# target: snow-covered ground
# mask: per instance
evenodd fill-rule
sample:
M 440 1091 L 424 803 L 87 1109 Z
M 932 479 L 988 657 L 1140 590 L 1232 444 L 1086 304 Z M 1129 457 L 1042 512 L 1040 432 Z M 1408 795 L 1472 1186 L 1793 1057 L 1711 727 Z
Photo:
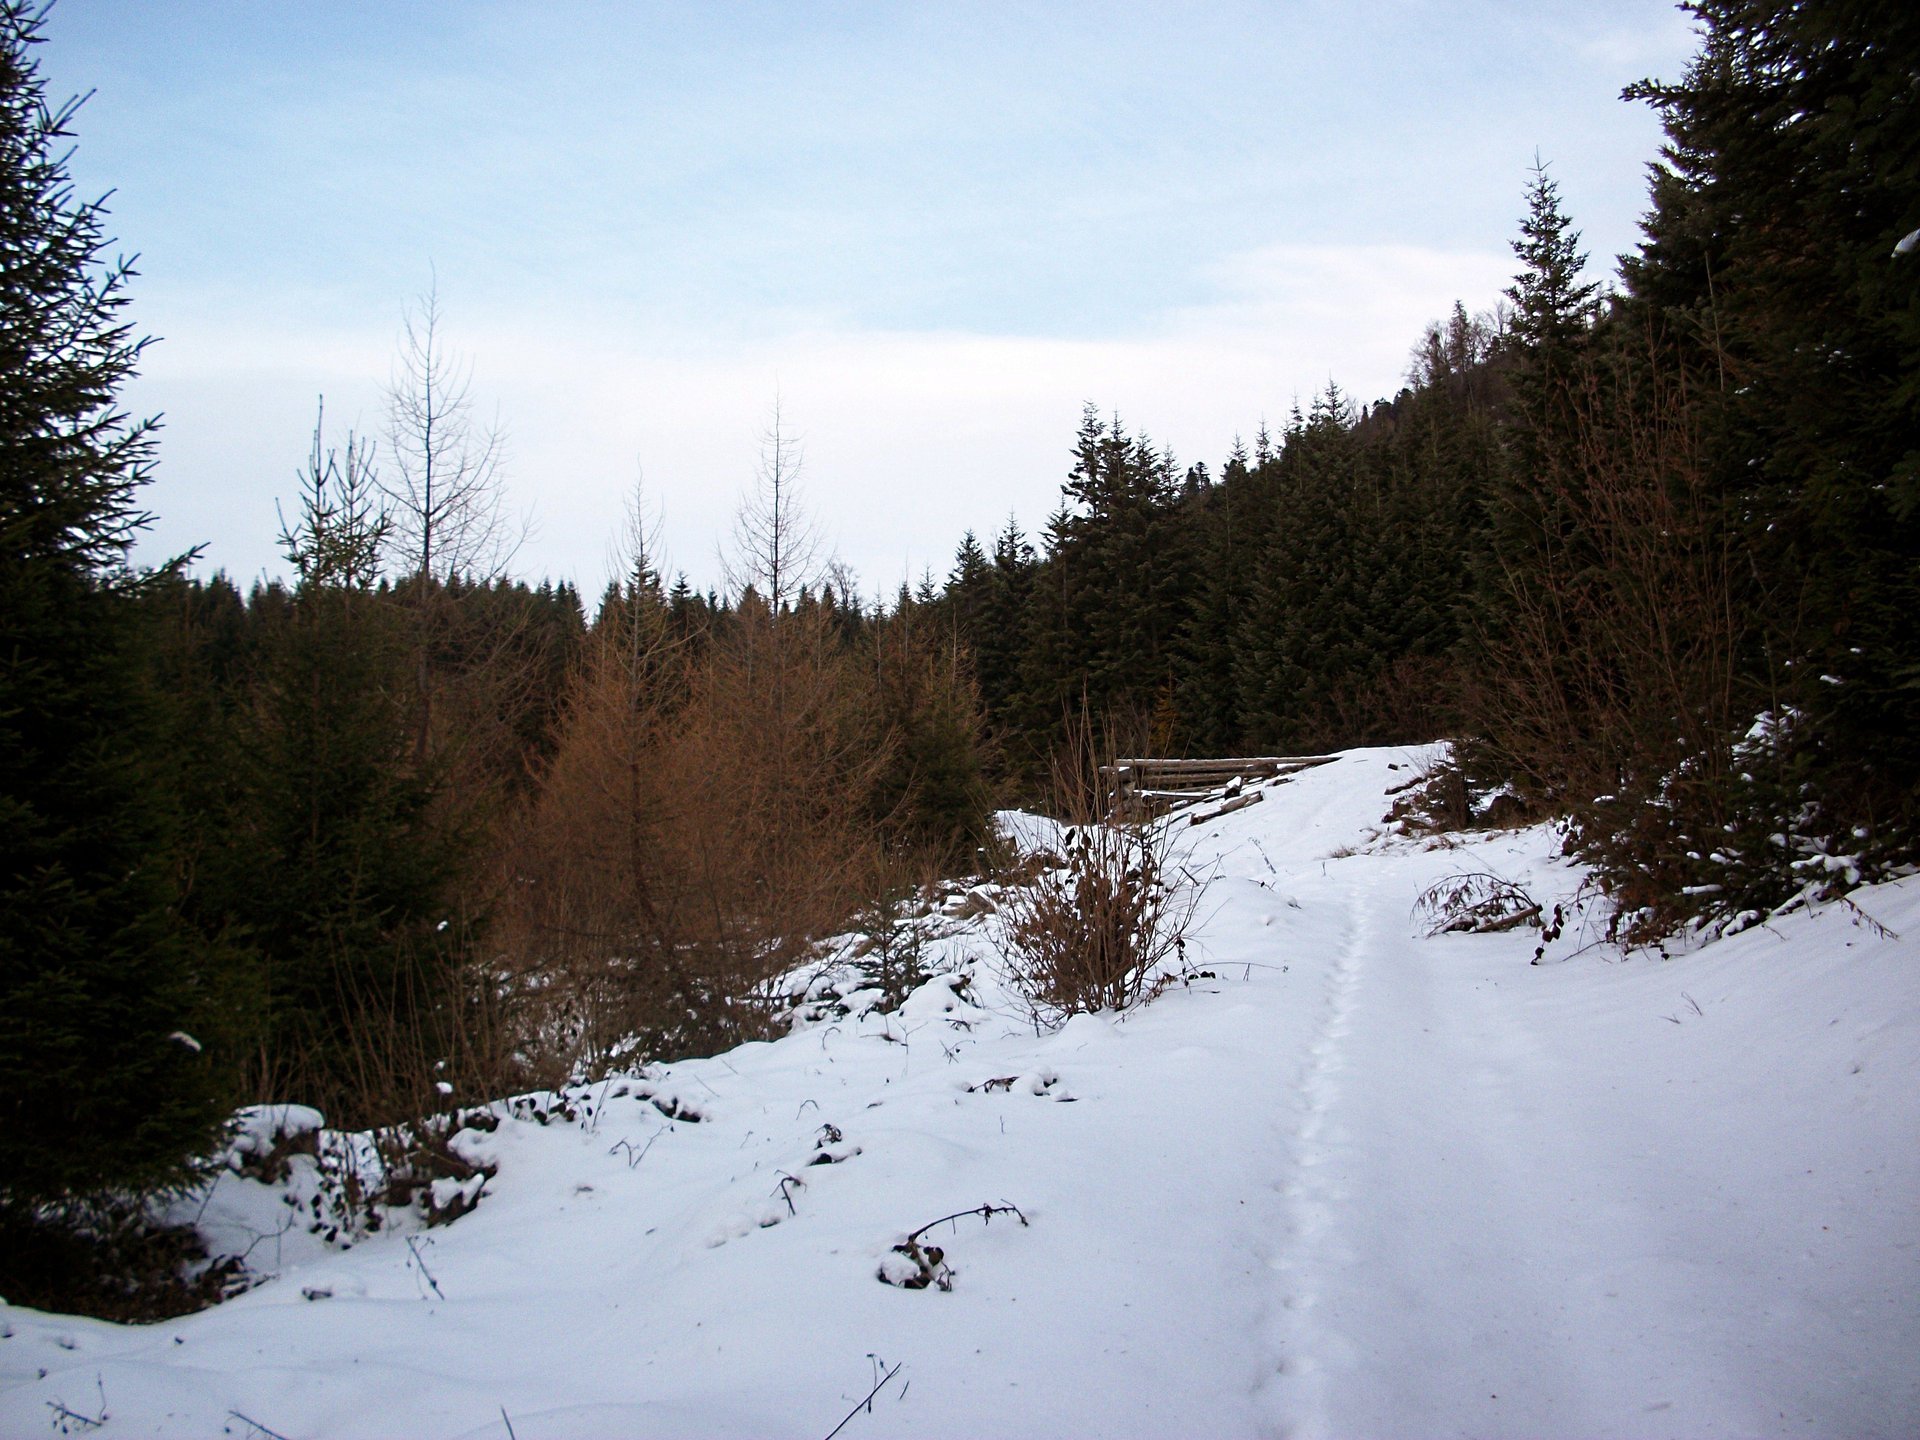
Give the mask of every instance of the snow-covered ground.
M 1920 1432 L 1920 878 L 1665 959 L 1583 946 L 1578 921 L 1532 966 L 1538 932 L 1426 937 L 1414 899 L 1449 874 L 1493 870 L 1553 908 L 1580 885 L 1544 831 L 1508 832 L 1440 846 L 1382 833 L 1387 791 L 1412 777 L 1418 753 L 1366 750 L 1272 787 L 1264 802 L 1190 831 L 1195 867 L 1217 867 L 1192 959 L 1210 973 L 1125 1017 L 1083 1016 L 1040 1036 L 998 983 L 990 918 L 967 921 L 936 952 L 972 984 L 931 983 L 895 1015 L 857 1015 L 588 1093 L 574 1121 L 513 1119 L 466 1143 L 499 1163 L 476 1212 L 431 1232 L 401 1227 L 331 1251 L 297 1227 L 253 1245 L 252 1264 L 277 1276 L 217 1309 L 162 1326 L 128 1328 L 0 1306 L 0 1435 L 76 1433 L 103 1416 L 97 1435 L 656 1437 L 826 1437 L 887 1370 L 899 1370 L 841 1436 L 1911 1436 Z M 927 1235 L 955 1272 L 952 1291 L 899 1289 L 876 1279 L 894 1244 L 930 1219 L 989 1203 L 1025 1213 L 962 1219 Z M 264 1186 L 229 1177 L 207 1212 L 235 1222 L 273 1209 Z

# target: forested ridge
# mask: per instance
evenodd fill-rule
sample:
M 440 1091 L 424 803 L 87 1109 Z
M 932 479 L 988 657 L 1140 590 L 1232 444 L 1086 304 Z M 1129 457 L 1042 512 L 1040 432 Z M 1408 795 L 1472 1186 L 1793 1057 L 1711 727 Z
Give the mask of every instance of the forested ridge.
M 620 577 L 599 597 L 512 577 L 500 534 L 492 436 L 470 425 L 431 295 L 416 314 L 395 395 L 439 418 L 370 442 L 317 427 L 281 535 L 291 577 L 241 591 L 224 576 L 128 566 L 155 435 L 114 408 L 141 351 L 96 207 L 74 201 L 59 158 L 71 112 L 45 110 L 32 6 L 2 6 L 5 411 L 0 414 L 0 1081 L 0 1233 L 111 1215 L 129 1193 L 184 1178 L 236 1102 L 267 1097 L 320 1104 L 338 1124 L 372 1127 L 625 1059 L 708 1053 L 764 1031 L 761 988 L 823 934 L 885 924 L 916 886 L 991 863 L 993 806 L 1032 797 L 1077 716 L 1138 752 L 1197 757 L 1455 739 L 1429 799 L 1451 824 L 1553 816 L 1609 895 L 1622 941 L 1742 927 L 1801 897 L 1908 870 L 1920 850 L 1920 126 L 1920 22 L 1899 5 L 1702 0 L 1700 51 L 1681 80 L 1633 87 L 1667 124 L 1641 245 L 1612 278 L 1589 266 L 1547 163 L 1526 183 L 1512 288 L 1437 320 L 1412 346 L 1404 389 L 1365 405 L 1333 384 L 1218 462 L 1185 464 L 1092 403 L 1065 453 L 1061 503 L 1036 536 L 989 516 L 961 542 L 949 575 L 872 606 L 809 543 L 777 418 L 724 592 L 666 580 L 636 520 Z M 10 1296 L 51 1282 L 24 1269 L 0 1278 Z
M 1573 850 L 1596 864 L 1632 934 L 1654 936 L 1694 917 L 1745 923 L 1806 887 L 1912 863 L 1916 838 L 1916 503 L 1920 501 L 1920 255 L 1920 144 L 1913 138 L 1920 28 L 1894 6 L 1698 4 L 1703 45 L 1683 79 L 1628 92 L 1661 111 L 1670 138 L 1655 168 L 1644 242 L 1612 283 L 1590 270 L 1548 165 L 1528 184 L 1513 286 L 1482 315 L 1460 307 L 1421 338 L 1398 396 L 1360 408 L 1334 385 L 1212 473 L 1176 461 L 1089 406 L 1060 508 L 1034 542 L 1009 525 L 991 544 L 963 543 L 941 600 L 972 649 L 990 722 L 1014 762 L 1046 752 L 1065 703 L 1125 716 L 1144 748 L 1198 754 L 1456 737 L 1465 780 L 1483 794 L 1504 787 L 1528 813 L 1565 817 Z

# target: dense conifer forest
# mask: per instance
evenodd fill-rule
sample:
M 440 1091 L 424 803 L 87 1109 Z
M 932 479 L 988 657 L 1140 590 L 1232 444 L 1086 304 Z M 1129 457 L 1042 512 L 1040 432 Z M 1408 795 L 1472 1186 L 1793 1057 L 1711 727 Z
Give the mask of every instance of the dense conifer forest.
M 1554 816 L 1609 893 L 1621 941 L 1747 925 L 1803 891 L 1902 873 L 1920 852 L 1920 83 L 1920 22 L 1902 5 L 1698 0 L 1702 45 L 1683 78 L 1633 89 L 1666 123 L 1641 245 L 1613 278 L 1588 262 L 1547 163 L 1519 196 L 1513 284 L 1503 296 L 1469 297 L 1415 338 L 1400 392 L 1365 403 L 1333 385 L 1216 461 L 1185 464 L 1094 403 L 1063 442 L 1060 504 L 1037 536 L 990 515 L 960 542 L 950 573 L 877 607 L 813 564 L 773 438 L 733 584 L 705 594 L 659 574 L 642 526 L 603 596 L 512 577 L 488 531 L 487 436 L 411 455 L 318 427 L 281 535 L 290 578 L 241 589 L 188 563 L 139 572 L 128 563 L 157 437 L 115 402 L 140 357 L 135 286 L 109 265 L 104 212 L 74 199 L 62 167 L 69 112 L 49 112 L 33 59 L 34 7 L 8 2 L 0 31 L 0 1131 L 0 1291 L 37 1294 L 18 1236 L 76 1222 L 103 1234 L 134 1193 L 181 1179 L 235 1104 L 266 1097 L 320 1105 L 338 1125 L 373 1126 L 628 1059 L 708 1053 L 762 1032 L 761 988 L 818 937 L 883 915 L 926 880 L 991 864 L 993 808 L 1035 796 L 1073 717 L 1092 715 L 1125 750 L 1171 756 L 1283 753 L 1453 737 L 1455 764 L 1431 785 L 1456 824 Z

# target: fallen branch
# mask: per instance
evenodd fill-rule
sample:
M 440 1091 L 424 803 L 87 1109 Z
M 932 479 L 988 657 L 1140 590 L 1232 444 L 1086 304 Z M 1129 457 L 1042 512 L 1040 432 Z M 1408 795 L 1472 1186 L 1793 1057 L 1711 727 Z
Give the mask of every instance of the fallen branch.
M 46 1402 L 49 1409 L 53 1411 L 54 1417 L 53 1424 L 64 1434 L 71 1434 L 71 1425 L 78 1425 L 87 1431 L 101 1428 L 105 1422 L 105 1412 L 98 1418 L 85 1415 L 75 1411 L 61 1403 L 50 1400 Z
M 229 1410 L 228 1414 L 230 1418 L 236 1419 L 249 1426 L 253 1434 L 266 1437 L 270 1440 L 289 1440 L 285 1436 L 236 1410 Z
M 80 1425 L 84 1432 L 102 1428 L 110 1417 L 105 1400 L 103 1375 L 96 1373 L 96 1386 L 99 1397 L 99 1414 L 96 1418 L 73 1410 L 61 1402 L 49 1400 L 45 1403 L 54 1413 L 53 1425 L 63 1434 L 71 1434 L 71 1426 Z
M 1427 935 L 1431 939 L 1448 932 L 1498 933 L 1540 921 L 1542 907 L 1516 883 L 1490 872 L 1472 872 L 1450 876 L 1428 887 L 1415 901 L 1414 916 L 1428 923 Z
M 1030 1223 L 1018 1207 L 1004 1201 L 997 1205 L 989 1203 L 941 1217 L 918 1228 L 893 1247 L 891 1252 L 905 1257 L 915 1268 L 905 1275 L 891 1274 L 884 1264 L 878 1276 L 887 1283 L 909 1289 L 935 1288 L 951 1292 L 957 1274 L 946 1262 L 943 1248 L 930 1245 L 922 1246 L 920 1240 L 927 1232 L 943 1224 L 955 1223 L 962 1218 L 978 1215 L 988 1224 L 995 1215 L 1013 1214 L 1024 1228 Z
M 877 1396 L 881 1389 L 897 1375 L 903 1366 L 903 1362 L 897 1362 L 892 1368 L 886 1371 L 862 1400 L 856 1404 L 840 1422 L 825 1436 L 823 1440 L 833 1440 L 862 1409 L 871 1410 L 871 1403 Z
M 436 1297 L 444 1301 L 445 1297 L 419 1249 L 416 1237 L 408 1235 L 406 1242 L 414 1261 L 418 1265 L 420 1272 Z

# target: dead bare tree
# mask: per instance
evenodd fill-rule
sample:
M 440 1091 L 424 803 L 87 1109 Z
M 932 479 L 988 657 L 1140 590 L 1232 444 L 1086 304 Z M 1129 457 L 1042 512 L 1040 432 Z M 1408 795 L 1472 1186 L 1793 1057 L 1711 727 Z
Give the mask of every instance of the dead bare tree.
M 439 750 L 435 709 L 444 683 L 436 658 L 459 617 L 447 599 L 456 582 L 484 584 L 501 579 L 528 526 L 509 517 L 505 507 L 503 460 L 506 440 L 497 423 L 481 425 L 475 417 L 470 362 L 447 347 L 435 283 L 404 314 L 398 354 L 387 390 L 388 467 L 380 482 L 393 526 L 390 551 L 413 610 L 416 679 L 415 758 L 423 766 Z M 491 692 L 498 666 L 484 663 L 466 665 L 459 678 Z M 502 710 L 505 701 L 490 692 L 466 708 L 475 715 Z
M 799 437 L 786 427 L 781 401 L 776 397 L 768 425 L 761 434 L 761 456 L 755 483 L 736 517 L 731 553 L 723 561 L 729 587 L 738 595 L 750 585 L 759 593 L 776 619 L 815 578 L 820 537 L 806 513 L 799 489 L 805 454 Z
M 424 582 L 458 575 L 477 580 L 492 579 L 504 569 L 520 539 L 505 515 L 503 485 L 505 438 L 497 423 L 481 426 L 474 417 L 470 361 L 450 351 L 442 335 L 443 319 L 434 283 L 404 315 L 398 355 L 386 393 L 390 468 L 382 483 L 396 523 L 397 557 L 407 573 Z

